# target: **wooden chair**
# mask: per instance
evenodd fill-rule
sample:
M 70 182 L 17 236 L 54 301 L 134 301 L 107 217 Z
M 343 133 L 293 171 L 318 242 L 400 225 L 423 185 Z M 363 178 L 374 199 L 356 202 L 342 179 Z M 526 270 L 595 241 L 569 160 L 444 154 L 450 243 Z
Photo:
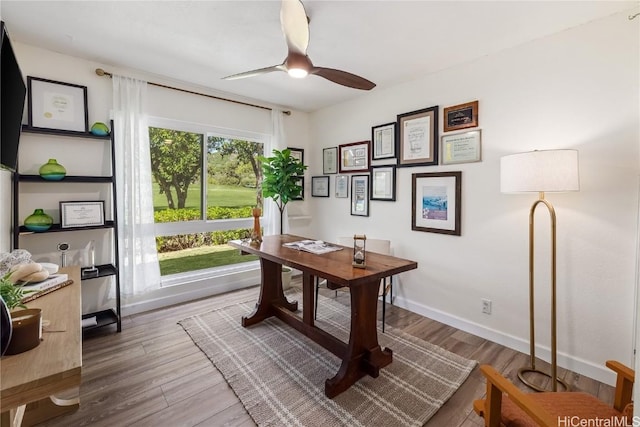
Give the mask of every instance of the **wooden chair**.
M 616 361 L 607 361 L 605 365 L 617 373 L 616 385 L 613 406 L 609 406 L 590 394 L 579 392 L 558 392 L 524 393 L 518 388 L 489 365 L 482 365 L 480 368 L 487 381 L 487 391 L 485 399 L 474 401 L 473 406 L 475 412 L 484 418 L 484 426 L 489 427 L 534 427 L 538 426 L 553 427 L 574 425 L 582 419 L 586 426 L 589 420 L 601 419 L 626 418 L 628 422 L 614 425 L 631 425 L 633 411 L 631 402 L 634 377 L 633 370 Z
M 389 294 L 389 302 L 393 305 L 393 276 L 386 277 L 381 280 L 380 297 L 381 295 L 383 300 L 382 311 L 382 331 L 384 334 L 385 328 L 386 304 L 386 298 Z M 390 240 L 378 239 L 373 239 L 367 238 L 366 243 L 366 251 L 389 255 L 391 254 L 391 244 Z M 314 319 L 317 315 L 318 299 L 319 287 L 324 285 L 329 289 L 335 290 L 337 298 L 337 291 L 340 287 L 332 284 L 323 279 L 316 277 L 315 288 L 315 302 Z M 353 237 L 339 237 L 336 242 L 340 245 L 353 248 Z

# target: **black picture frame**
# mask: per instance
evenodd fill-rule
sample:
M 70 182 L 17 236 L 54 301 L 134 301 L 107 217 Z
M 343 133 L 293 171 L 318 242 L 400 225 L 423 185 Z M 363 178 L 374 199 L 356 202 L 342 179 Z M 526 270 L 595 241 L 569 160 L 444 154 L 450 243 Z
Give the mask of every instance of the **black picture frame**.
M 105 200 L 96 200 L 92 201 L 59 201 L 61 228 L 71 228 L 94 227 L 105 225 Z
M 297 178 L 297 181 L 301 187 L 301 189 L 302 189 L 299 197 L 295 197 L 290 200 L 295 201 L 305 200 L 304 199 L 304 178 L 303 176 L 299 176 L 295 178 Z
M 461 236 L 461 183 L 462 171 L 454 172 L 422 173 L 412 174 L 412 230 Z
M 396 159 L 397 141 L 397 122 L 392 122 L 372 127 L 371 136 L 371 159 L 373 165 L 373 161 L 387 159 Z
M 296 158 L 303 166 L 304 164 L 304 149 L 300 148 L 291 147 L 287 147 L 290 151 L 290 156 Z
M 87 133 L 89 129 L 87 98 L 87 87 L 80 85 L 35 77 L 27 75 L 28 99 L 28 126 L 32 128 L 41 129 L 59 130 L 82 133 Z
M 338 147 L 331 147 L 329 148 L 323 148 L 323 174 L 327 175 L 328 174 L 338 174 Z
M 439 138 L 438 127 L 438 106 L 431 107 L 397 115 L 398 135 L 398 166 L 402 167 L 425 166 L 438 165 Z
M 311 197 L 330 197 L 330 176 L 312 176 L 311 191 Z
M 393 165 L 385 165 L 383 166 L 373 166 L 371 169 L 371 186 L 370 200 L 387 201 L 396 201 L 396 167 Z
M 369 174 L 365 175 L 351 175 L 351 215 L 356 216 L 362 216 L 369 217 Z

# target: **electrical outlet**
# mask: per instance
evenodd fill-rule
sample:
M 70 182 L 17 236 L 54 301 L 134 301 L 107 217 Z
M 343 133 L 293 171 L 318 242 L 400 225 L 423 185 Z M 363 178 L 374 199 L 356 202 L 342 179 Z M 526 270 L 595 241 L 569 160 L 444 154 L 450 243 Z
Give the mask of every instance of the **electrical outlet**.
M 492 301 L 488 299 L 483 299 L 485 298 L 481 299 L 482 305 L 482 313 L 491 315 L 492 310 Z

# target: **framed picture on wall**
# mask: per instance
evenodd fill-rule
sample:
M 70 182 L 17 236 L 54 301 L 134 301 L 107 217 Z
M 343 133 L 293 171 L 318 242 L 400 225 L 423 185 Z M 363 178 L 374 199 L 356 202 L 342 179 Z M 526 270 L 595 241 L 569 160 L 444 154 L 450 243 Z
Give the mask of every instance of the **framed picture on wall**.
M 395 184 L 396 170 L 395 166 L 381 166 L 379 167 L 372 167 L 371 178 L 372 179 L 371 186 L 371 200 L 391 201 L 395 201 L 396 196 L 395 193 Z
M 312 185 L 311 193 L 312 197 L 329 197 L 329 191 L 330 181 L 329 176 L 312 176 L 312 182 L 311 187 Z
M 399 130 L 399 166 L 415 166 L 438 165 L 438 106 L 433 106 L 428 108 L 398 115 L 397 123 Z
M 478 115 L 479 101 L 474 101 L 449 107 L 444 108 L 444 132 L 446 132 L 479 126 Z
M 369 171 L 369 155 L 370 141 L 359 142 L 339 145 L 339 154 L 340 156 L 339 171 L 341 173 Z
M 290 156 L 298 160 L 303 166 L 304 164 L 304 149 L 299 148 L 287 147 L 290 151 Z
M 358 216 L 369 216 L 369 175 L 353 175 L 351 178 L 351 215 Z
M 372 153 L 371 160 L 376 160 L 394 158 L 396 157 L 396 122 L 386 124 L 372 127 Z
M 454 235 L 461 235 L 460 227 L 461 211 L 461 172 L 424 173 L 412 174 L 412 230 Z
M 332 147 L 323 149 L 323 174 L 333 174 L 337 173 L 337 157 L 338 147 Z
M 299 196 L 299 197 L 292 198 L 291 200 L 304 200 L 304 177 L 300 176 L 301 177 L 297 177 L 296 183 L 301 187 L 301 192 Z
M 335 180 L 335 198 L 348 198 L 349 182 L 349 175 L 336 175 Z
M 466 132 L 444 135 L 441 138 L 441 165 L 477 162 L 481 161 L 481 129 Z

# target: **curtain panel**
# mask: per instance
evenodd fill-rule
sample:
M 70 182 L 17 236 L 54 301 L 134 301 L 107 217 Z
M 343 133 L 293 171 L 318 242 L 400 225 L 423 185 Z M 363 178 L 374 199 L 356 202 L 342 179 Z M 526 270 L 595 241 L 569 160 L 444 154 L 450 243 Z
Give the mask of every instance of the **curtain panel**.
M 115 154 L 118 226 L 118 240 L 119 244 L 121 291 L 124 296 L 140 295 L 160 288 L 160 272 L 155 241 L 153 195 L 148 125 L 144 107 L 147 89 L 147 82 L 127 77 L 113 75 L 113 107 Z

